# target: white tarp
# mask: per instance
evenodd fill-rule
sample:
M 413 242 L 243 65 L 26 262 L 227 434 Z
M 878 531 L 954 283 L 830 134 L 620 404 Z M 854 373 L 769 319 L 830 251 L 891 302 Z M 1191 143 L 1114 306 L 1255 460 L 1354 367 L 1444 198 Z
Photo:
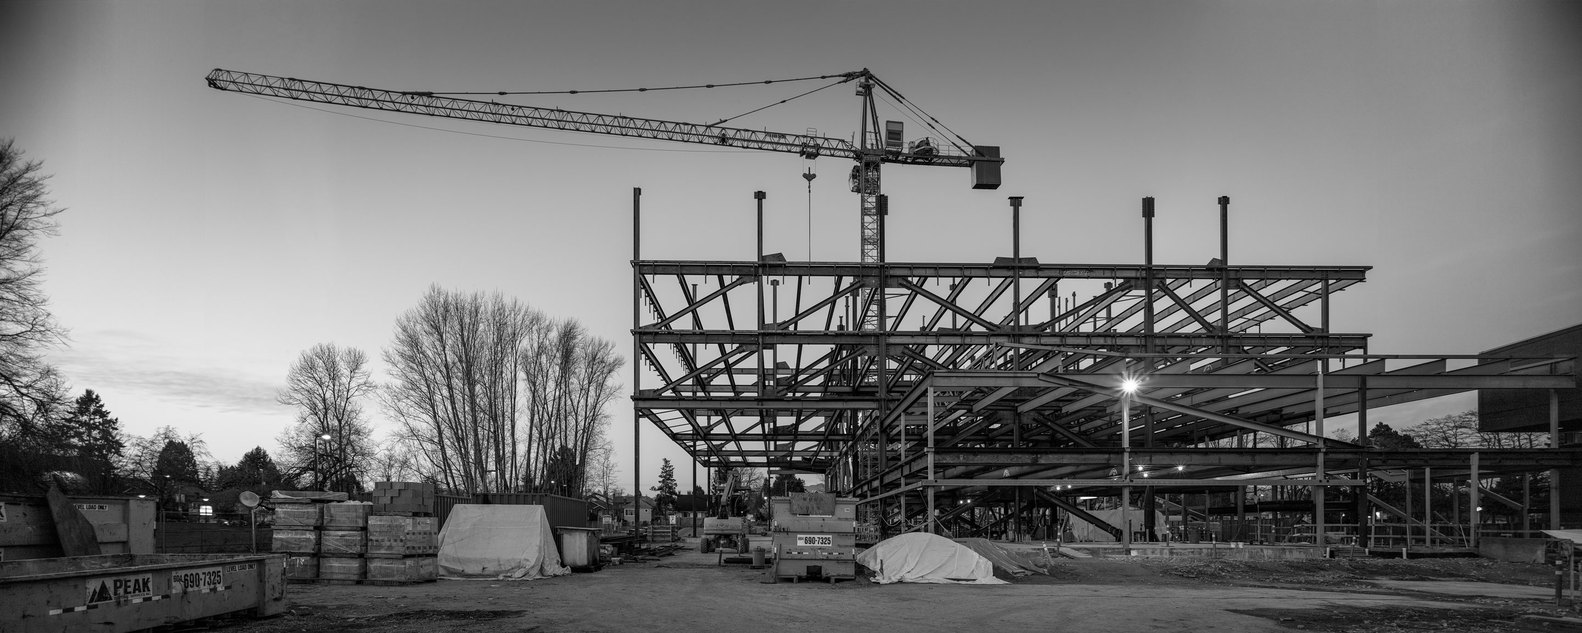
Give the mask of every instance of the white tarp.
M 508 580 L 528 580 L 569 574 L 572 570 L 562 565 L 549 522 L 542 506 L 534 505 L 506 505 L 458 504 L 452 508 L 439 534 L 438 564 L 441 576 L 449 578 L 488 578 Z
M 1577 546 L 1582 546 L 1582 530 L 1568 529 L 1563 530 L 1541 530 L 1546 534 L 1553 538 L 1563 540 L 1568 540 Z
M 1088 513 L 1114 527 L 1124 529 L 1129 524 L 1134 533 L 1144 530 L 1146 513 L 1141 509 L 1132 508 L 1124 512 L 1119 508 L 1099 510 L 1087 510 Z M 1111 534 L 1098 526 L 1088 522 L 1075 515 L 1071 515 L 1070 531 L 1074 542 L 1113 542 L 1118 541 Z M 1163 513 L 1155 512 L 1155 524 L 1159 530 L 1163 530 L 1168 524 Z
M 857 562 L 874 571 L 876 581 L 881 584 L 900 582 L 919 583 L 1001 584 L 1006 582 L 994 577 L 992 562 L 970 549 L 942 536 L 924 533 L 908 533 L 884 540 L 858 555 Z

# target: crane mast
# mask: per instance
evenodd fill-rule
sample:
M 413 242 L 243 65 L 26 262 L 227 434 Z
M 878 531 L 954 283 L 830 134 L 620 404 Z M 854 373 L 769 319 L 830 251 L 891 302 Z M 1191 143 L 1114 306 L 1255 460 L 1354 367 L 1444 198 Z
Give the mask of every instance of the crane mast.
M 859 195 L 861 218 L 861 263 L 881 263 L 880 166 L 884 163 L 971 168 L 974 189 L 998 189 L 1002 160 L 997 146 L 976 146 L 964 142 L 936 143 L 926 138 L 908 145 L 902 141 L 900 123 L 887 121 L 882 132 L 873 94 L 876 87 L 900 97 L 867 69 L 840 74 L 842 82 L 855 81 L 864 106 L 858 143 L 809 134 L 788 133 L 518 105 L 445 96 L 424 91 L 394 91 L 237 71 L 216 68 L 207 75 L 208 86 L 218 90 L 351 107 L 502 124 L 798 154 L 806 158 L 833 156 L 856 161 L 851 177 L 851 190 Z

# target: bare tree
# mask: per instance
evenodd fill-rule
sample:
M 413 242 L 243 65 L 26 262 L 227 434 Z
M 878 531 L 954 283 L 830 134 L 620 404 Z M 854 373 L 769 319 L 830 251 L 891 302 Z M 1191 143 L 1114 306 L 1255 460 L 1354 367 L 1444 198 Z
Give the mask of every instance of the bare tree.
M 163 426 L 147 437 L 129 436 L 125 451 L 117 468 L 129 478 L 141 482 L 162 499 L 170 495 L 174 489 L 182 483 L 205 484 L 198 470 L 200 464 L 214 461 L 201 434 L 182 435 L 172 426 Z M 180 461 L 192 460 L 190 474 L 185 464 L 171 464 L 172 451 L 178 444 L 180 448 L 174 452 L 184 453 Z
M 1547 434 L 1539 432 L 1488 432 L 1479 430 L 1479 413 L 1473 409 L 1463 412 L 1429 419 L 1412 428 L 1413 433 L 1424 447 L 1437 448 L 1487 448 L 1498 449 L 1539 448 L 1545 446 L 1548 440 Z
M 536 450 L 531 454 L 529 478 L 540 489 L 552 488 L 559 493 L 578 496 L 587 490 L 591 456 L 603 440 L 608 421 L 607 405 L 620 394 L 615 378 L 624 362 L 614 351 L 613 342 L 588 336 L 580 325 L 572 321 L 561 321 L 539 329 L 522 352 L 523 380 L 528 400 L 528 423 Z
M 0 448 L 12 447 L 16 458 L 26 457 L 30 447 L 25 446 L 41 425 L 62 407 L 68 396 L 58 372 L 44 361 L 43 351 L 63 341 L 65 334 L 48 310 L 43 285 L 43 267 L 37 241 L 57 231 L 55 216 L 62 212 L 49 199 L 41 163 L 23 160 L 23 152 L 10 140 L 0 141 Z
M 384 405 L 400 426 L 401 438 L 416 451 L 419 470 L 433 475 L 443 487 L 468 493 L 510 490 L 541 490 L 576 496 L 583 493 L 589 477 L 590 457 L 601 443 L 607 405 L 619 394 L 613 378 L 624 361 L 613 353 L 614 344 L 589 336 L 575 321 L 554 321 L 516 301 L 493 295 L 457 293 L 431 287 L 417 307 L 398 318 L 395 339 L 383 354 L 394 380 L 384 392 Z
M 584 493 L 598 492 L 609 497 L 615 489 L 619 487 L 619 474 L 613 444 L 601 434 L 601 438 L 588 456 L 587 478 Z
M 384 408 L 397 420 L 402 439 L 416 451 L 422 471 L 433 474 L 442 487 L 467 493 L 510 490 L 524 478 L 526 455 L 519 427 L 518 351 L 541 316 L 520 303 L 495 295 L 453 293 L 432 286 L 417 306 L 397 319 L 395 339 L 383 354 L 394 380 L 384 392 Z
M 380 445 L 372 461 L 371 472 L 377 478 L 376 481 L 412 481 L 421 479 L 422 475 L 418 468 L 418 457 L 411 447 L 397 435 L 391 435 Z
M 1461 413 L 1432 418 L 1424 421 L 1411 429 L 1413 435 L 1424 448 L 1474 448 L 1483 446 L 1483 440 L 1478 431 L 1478 414 L 1474 411 L 1466 411 Z
M 283 433 L 279 440 L 287 458 L 295 464 L 297 472 L 314 471 L 317 482 L 345 492 L 355 492 L 367 477 L 376 449 L 369 422 L 365 418 L 361 401 L 377 390 L 369 374 L 366 354 L 357 348 L 341 348 L 333 344 L 318 344 L 302 353 L 288 371 L 286 387 L 277 393 L 277 402 L 297 409 L 297 423 Z

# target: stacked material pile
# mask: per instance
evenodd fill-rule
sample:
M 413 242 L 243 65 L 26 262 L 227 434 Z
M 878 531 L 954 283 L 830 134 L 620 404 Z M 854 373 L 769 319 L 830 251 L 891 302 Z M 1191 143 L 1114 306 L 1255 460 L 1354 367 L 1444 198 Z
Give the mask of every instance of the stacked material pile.
M 366 551 L 368 580 L 394 583 L 427 581 L 437 578 L 438 519 L 434 517 L 392 516 L 369 516 L 367 520 L 367 544 Z
M 397 514 L 405 513 L 412 516 L 429 516 L 435 506 L 436 486 L 430 483 L 398 482 L 375 482 L 372 501 L 374 513 Z
M 277 506 L 273 545 L 274 552 L 287 554 L 287 576 L 289 580 L 341 583 L 398 584 L 433 581 L 438 578 L 437 553 L 438 520 L 434 517 L 404 516 L 383 516 L 375 513 L 370 503 L 284 503 Z

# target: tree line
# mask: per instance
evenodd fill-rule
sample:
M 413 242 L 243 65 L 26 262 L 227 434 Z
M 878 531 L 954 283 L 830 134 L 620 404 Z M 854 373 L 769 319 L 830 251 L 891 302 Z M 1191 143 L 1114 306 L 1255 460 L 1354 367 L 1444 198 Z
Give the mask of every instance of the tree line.
M 312 471 L 332 489 L 351 490 L 371 476 L 419 478 L 458 493 L 529 491 L 578 496 L 613 479 L 613 454 L 607 434 L 609 404 L 620 394 L 616 376 L 625 361 L 614 353 L 614 343 L 591 335 L 575 320 L 555 319 L 499 294 L 468 293 L 431 287 L 417 305 L 397 318 L 393 340 L 382 354 L 391 380 L 377 387 L 370 380 L 365 353 L 324 343 L 305 352 L 292 367 L 278 401 L 298 409 L 298 423 L 280 439 L 301 472 Z M 363 403 L 374 399 L 397 428 L 383 446 L 373 442 Z
M 556 319 L 498 294 L 466 293 L 431 287 L 417 306 L 397 318 L 393 340 L 382 353 L 391 378 L 382 386 L 373 380 L 366 352 L 325 342 L 305 350 L 289 368 L 276 402 L 294 409 L 297 418 L 277 439 L 279 461 L 258 446 L 233 465 L 213 460 L 201 436 L 163 427 L 147 438 L 126 434 L 93 389 L 73 399 L 62 374 L 45 360 L 47 350 L 65 343 L 68 335 L 47 308 L 38 240 L 56 231 L 59 208 L 49 199 L 43 167 L 7 140 L 0 143 L 0 492 L 36 493 L 52 483 L 80 493 L 153 493 L 164 499 L 191 485 L 211 490 L 305 488 L 357 492 L 377 479 L 426 480 L 454 492 L 538 491 L 580 496 L 586 488 L 608 488 L 615 472 L 606 408 L 620 391 L 615 376 L 624 363 L 611 342 L 591 335 L 576 320 Z M 382 440 L 374 435 L 368 407 L 377 406 L 395 423 L 396 431 Z

